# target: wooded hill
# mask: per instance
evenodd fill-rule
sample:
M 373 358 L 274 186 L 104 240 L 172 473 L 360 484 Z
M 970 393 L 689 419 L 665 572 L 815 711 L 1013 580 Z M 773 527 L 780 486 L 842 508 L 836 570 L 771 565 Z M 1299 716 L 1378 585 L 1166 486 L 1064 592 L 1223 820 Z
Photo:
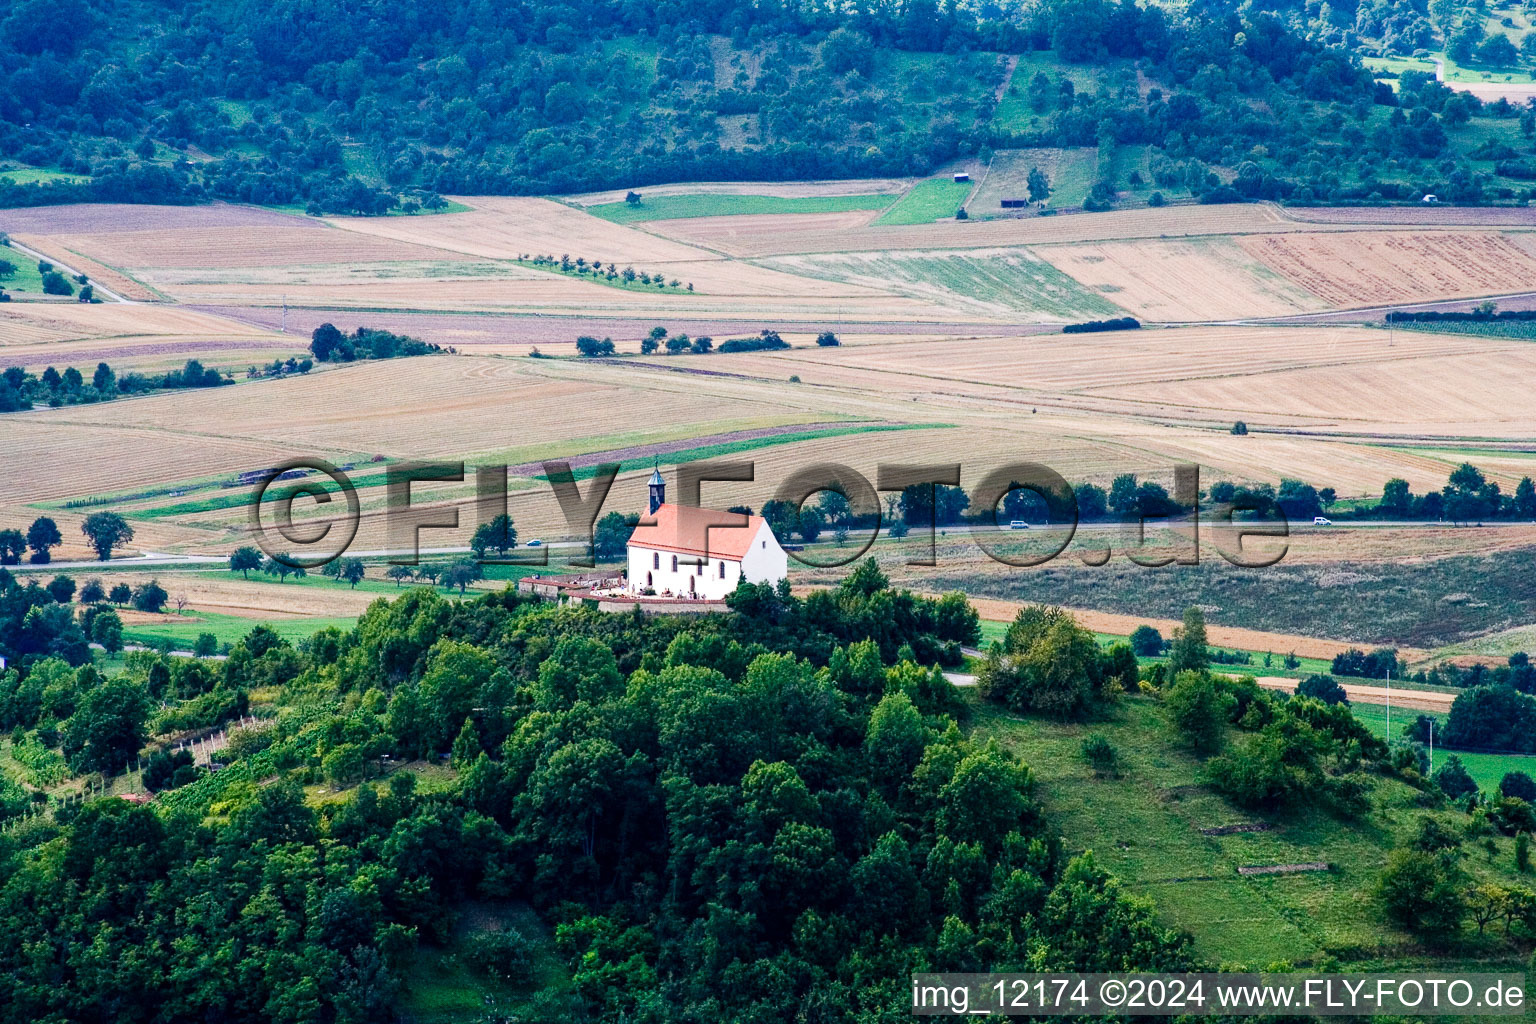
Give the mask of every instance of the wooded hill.
M 1303 39 L 1276 17 L 1206 3 L 1181 14 L 1109 0 L 1054 0 L 994 21 L 926 0 L 843 15 L 808 5 L 559 3 L 431 4 L 407 0 L 223 3 L 206 0 L 22 0 L 0 23 L 0 159 L 90 178 L 15 185 L 0 174 L 0 206 L 82 200 L 185 201 L 219 198 L 360 214 L 437 206 L 441 194 L 543 194 L 690 180 L 770 180 L 924 174 L 946 160 L 1018 147 L 1134 147 L 1159 187 L 1215 201 L 1259 196 L 1299 201 L 1416 201 L 1424 190 L 1458 203 L 1525 199 L 1521 178 L 1499 176 L 1521 160 L 1477 164 L 1477 148 L 1493 133 L 1519 141 L 1534 126 L 1508 103 L 1488 107 L 1411 72 L 1394 88 L 1375 82 L 1349 50 Z M 1008 78 L 1009 58 L 1022 54 L 1021 71 Z M 1098 202 L 1124 183 L 1106 179 Z

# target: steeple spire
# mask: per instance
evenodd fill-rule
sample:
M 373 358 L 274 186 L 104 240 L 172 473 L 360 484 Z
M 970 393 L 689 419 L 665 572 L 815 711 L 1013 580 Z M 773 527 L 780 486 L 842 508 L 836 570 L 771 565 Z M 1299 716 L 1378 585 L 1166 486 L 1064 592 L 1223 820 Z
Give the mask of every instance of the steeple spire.
M 653 473 L 648 483 L 649 497 L 649 513 L 654 515 L 661 505 L 665 503 L 665 482 L 659 471 L 659 458 L 654 464 Z

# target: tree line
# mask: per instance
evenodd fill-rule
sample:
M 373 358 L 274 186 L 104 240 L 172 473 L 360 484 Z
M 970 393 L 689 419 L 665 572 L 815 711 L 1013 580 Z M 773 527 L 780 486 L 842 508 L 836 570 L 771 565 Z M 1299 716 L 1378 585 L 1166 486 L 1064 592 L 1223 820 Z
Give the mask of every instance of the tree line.
M 0 372 L 0 412 L 27 410 L 38 404 L 52 407 L 108 401 L 123 395 L 145 394 L 159 390 L 216 387 L 233 383 L 233 378 L 190 358 L 183 367 L 161 375 L 130 372 L 119 376 L 107 362 L 99 362 L 88 382 L 81 370 L 69 366 L 61 372 L 51 365 L 35 376 L 21 367 L 11 366 Z
M 30 564 L 47 564 L 52 561 L 52 549 L 64 544 L 64 538 L 55 521 L 49 516 L 38 516 L 25 532 L 15 528 L 0 529 L 0 571 L 4 566 L 19 564 L 24 554 Z M 82 519 L 81 532 L 100 560 L 105 561 L 110 559 L 112 551 L 133 539 L 134 531 L 122 516 L 115 513 L 94 513 Z
M 350 334 L 343 332 L 327 321 L 312 332 L 310 349 L 317 362 L 348 362 L 367 359 L 383 359 L 434 354 L 444 351 L 441 346 L 404 335 L 360 326 Z

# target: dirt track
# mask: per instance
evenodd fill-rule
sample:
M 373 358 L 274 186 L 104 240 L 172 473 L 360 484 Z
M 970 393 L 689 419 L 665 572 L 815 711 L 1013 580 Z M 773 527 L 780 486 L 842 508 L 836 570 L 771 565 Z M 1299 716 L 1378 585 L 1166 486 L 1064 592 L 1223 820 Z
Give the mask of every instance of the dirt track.
M 1448 712 L 1457 694 L 1395 687 L 1389 690 L 1384 686 L 1364 684 L 1340 683 L 1351 702 L 1384 705 L 1390 703 L 1394 707 L 1444 713 Z M 1257 677 L 1258 684 L 1267 689 L 1293 692 L 1299 680 L 1283 677 Z

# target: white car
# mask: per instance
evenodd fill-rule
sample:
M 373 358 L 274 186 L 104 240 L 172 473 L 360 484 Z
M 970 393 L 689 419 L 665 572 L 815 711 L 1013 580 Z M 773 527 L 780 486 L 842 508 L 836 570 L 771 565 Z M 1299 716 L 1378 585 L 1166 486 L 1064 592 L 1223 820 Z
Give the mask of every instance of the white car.
M 1018 520 L 1014 520 L 1010 522 L 1009 527 L 1012 530 L 1026 530 L 1030 528 L 1028 523 L 1026 521 Z
M 1315 516 L 1312 524 L 1321 526 L 1332 525 L 1331 520 L 1323 516 Z

